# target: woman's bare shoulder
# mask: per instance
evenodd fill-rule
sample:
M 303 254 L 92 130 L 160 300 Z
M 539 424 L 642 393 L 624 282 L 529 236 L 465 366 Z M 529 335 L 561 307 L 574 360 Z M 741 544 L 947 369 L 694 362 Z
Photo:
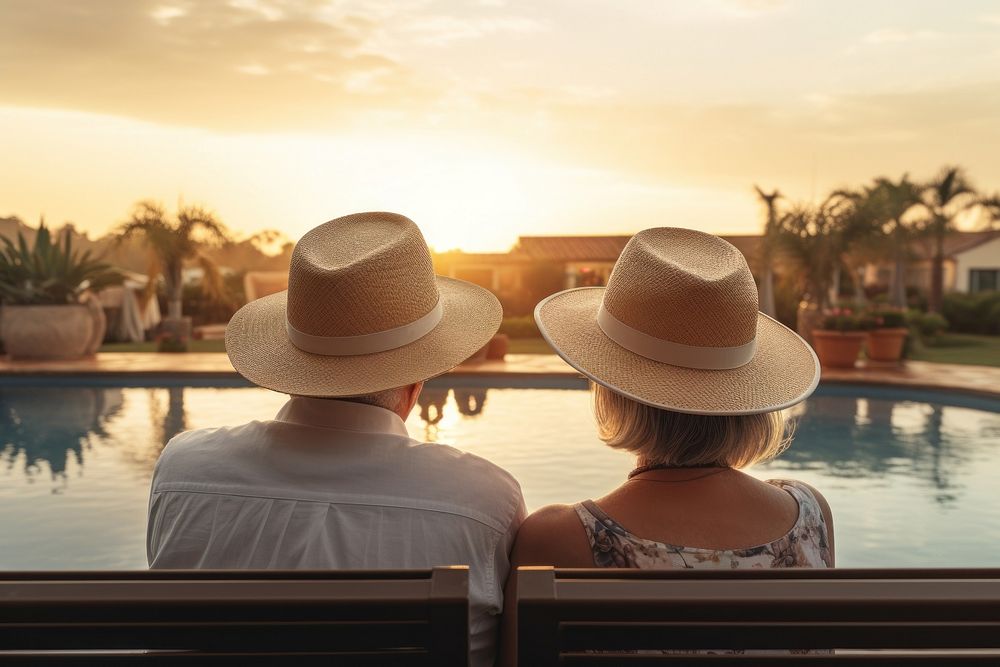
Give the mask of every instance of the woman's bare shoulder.
M 519 529 L 511 557 L 513 568 L 522 565 L 550 565 L 558 567 L 594 567 L 593 560 L 588 537 L 574 506 L 557 504 L 543 507 L 528 516 Z

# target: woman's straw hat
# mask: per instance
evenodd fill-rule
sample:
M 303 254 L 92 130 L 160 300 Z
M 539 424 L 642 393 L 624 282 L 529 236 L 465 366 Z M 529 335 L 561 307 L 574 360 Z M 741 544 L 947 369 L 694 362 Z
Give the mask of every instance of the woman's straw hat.
M 254 384 L 287 394 L 322 397 L 362 395 L 405 385 L 437 376 L 469 358 L 493 337 L 502 320 L 502 308 L 491 292 L 467 282 L 434 275 L 430 253 L 418 227 L 405 216 L 378 212 L 349 215 L 323 224 L 304 235 L 292 253 L 287 290 L 248 303 L 235 314 L 226 330 L 226 350 L 235 369 Z
M 758 292 L 745 258 L 735 247 L 717 236 L 681 228 L 657 228 L 641 231 L 629 241 L 615 265 L 606 288 L 579 288 L 558 293 L 538 303 L 534 314 L 541 333 L 562 358 L 592 380 L 639 402 L 682 413 L 721 415 L 755 414 L 787 408 L 811 395 L 820 378 L 820 365 L 812 349 L 798 334 L 758 311 Z

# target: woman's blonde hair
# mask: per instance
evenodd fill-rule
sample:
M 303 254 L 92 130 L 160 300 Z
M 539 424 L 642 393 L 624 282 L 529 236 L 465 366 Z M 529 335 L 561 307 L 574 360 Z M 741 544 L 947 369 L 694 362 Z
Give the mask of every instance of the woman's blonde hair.
M 591 383 L 594 399 L 594 407 L 600 438 L 611 447 L 633 452 L 642 465 L 697 466 L 716 465 L 740 469 L 773 458 L 787 447 L 791 439 L 791 429 L 786 433 L 786 420 L 780 411 L 748 415 L 698 415 L 675 412 L 643 404 L 595 383 Z

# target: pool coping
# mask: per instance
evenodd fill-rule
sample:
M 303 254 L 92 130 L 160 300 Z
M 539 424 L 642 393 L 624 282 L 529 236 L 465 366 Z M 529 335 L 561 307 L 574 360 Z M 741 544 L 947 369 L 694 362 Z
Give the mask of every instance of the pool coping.
M 0 356 L 0 377 L 100 377 L 108 380 L 117 377 L 146 378 L 150 377 L 187 378 L 231 380 L 239 377 L 224 353 L 102 353 L 92 357 L 76 360 L 15 362 Z M 951 391 L 969 395 L 1000 399 L 1000 368 L 914 361 L 909 361 L 901 366 L 860 364 L 854 369 L 824 369 L 821 384 L 855 384 L 936 391 Z M 556 380 L 579 380 L 582 376 L 556 355 L 511 354 L 504 361 L 494 360 L 463 364 L 444 375 L 446 379 L 479 381 L 493 377 L 502 377 L 517 384 L 535 379 Z

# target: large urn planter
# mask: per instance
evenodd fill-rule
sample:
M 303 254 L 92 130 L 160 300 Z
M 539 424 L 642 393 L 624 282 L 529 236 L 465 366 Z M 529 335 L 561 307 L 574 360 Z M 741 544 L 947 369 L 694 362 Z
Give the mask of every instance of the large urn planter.
M 867 355 L 870 360 L 884 362 L 899 362 L 901 358 L 908 332 L 908 328 L 881 328 L 869 331 L 867 343 Z
M 823 367 L 834 368 L 853 368 L 863 345 L 867 337 L 867 333 L 862 331 L 839 331 L 818 329 L 812 331 L 812 344 Z
M 12 359 L 68 359 L 84 356 L 91 345 L 94 332 L 94 318 L 89 308 L 82 304 L 61 305 L 4 305 L 0 319 L 0 335 L 7 353 Z

